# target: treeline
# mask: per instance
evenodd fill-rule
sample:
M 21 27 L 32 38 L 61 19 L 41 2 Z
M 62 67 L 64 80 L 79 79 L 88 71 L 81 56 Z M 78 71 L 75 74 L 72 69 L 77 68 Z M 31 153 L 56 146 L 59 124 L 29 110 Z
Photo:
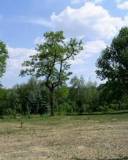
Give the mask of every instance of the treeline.
M 101 55 L 98 59 L 96 65 L 97 68 L 96 73 L 101 80 L 105 80 L 104 83 L 97 86 L 96 83 L 86 82 L 82 76 L 79 78 L 75 76 L 70 80 L 68 79 L 72 73 L 70 71 L 71 62 L 74 58 L 83 48 L 83 42 L 79 40 L 72 38 L 68 41 L 65 39 L 63 31 L 55 32 L 46 32 L 44 35 L 44 41 L 42 44 L 38 44 L 36 48 L 36 54 L 31 56 L 28 60 L 23 63 L 23 67 L 20 75 L 23 76 L 29 75 L 31 78 L 28 83 L 24 84 L 18 85 L 10 89 L 0 88 L 0 115 L 14 115 L 21 114 L 25 115 L 36 114 L 50 114 L 52 117 L 55 113 L 58 114 L 80 114 L 96 112 L 107 112 L 124 110 L 128 110 L 128 27 L 122 28 L 117 36 L 113 38 L 112 43 L 103 50 Z M 0 77 L 2 77 L 5 71 L 6 67 L 6 59 L 8 58 L 8 54 L 6 46 L 3 42 L 0 42 Z M 67 85 L 67 80 L 71 81 Z
M 75 76 L 71 79 L 70 83 L 71 84 L 67 86 L 66 84 L 60 87 L 56 88 L 54 98 L 54 112 L 59 115 L 64 114 L 81 114 L 97 112 L 107 112 L 123 110 L 127 110 L 128 108 L 128 97 L 123 96 L 119 98 L 119 96 L 118 92 L 109 89 L 109 92 L 105 85 L 101 85 L 97 87 L 96 83 L 89 82 L 85 82 L 84 78 L 82 77 L 79 78 Z M 31 78 L 28 83 L 16 86 L 11 89 L 7 89 L 1 88 L 0 91 L 0 115 L 11 115 L 15 116 L 18 114 L 26 115 L 30 116 L 32 114 L 49 114 L 50 110 L 49 97 L 49 92 L 43 81 L 39 81 L 34 78 Z

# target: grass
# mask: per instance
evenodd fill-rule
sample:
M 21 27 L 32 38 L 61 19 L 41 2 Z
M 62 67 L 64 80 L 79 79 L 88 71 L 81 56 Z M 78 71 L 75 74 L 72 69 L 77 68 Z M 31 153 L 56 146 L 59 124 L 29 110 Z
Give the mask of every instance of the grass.
M 53 117 L 43 116 L 31 116 L 30 119 L 26 117 L 22 117 L 23 124 L 23 128 L 20 128 L 20 119 L 14 119 L 6 117 L 4 119 L 0 119 L 0 160 L 74 160 L 128 160 L 128 114 L 114 115 L 97 115 L 75 116 L 57 116 Z

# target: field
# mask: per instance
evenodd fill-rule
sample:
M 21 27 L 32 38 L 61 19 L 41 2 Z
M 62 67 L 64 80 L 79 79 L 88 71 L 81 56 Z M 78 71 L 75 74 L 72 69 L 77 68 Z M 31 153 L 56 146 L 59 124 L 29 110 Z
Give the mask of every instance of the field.
M 23 118 L 23 128 L 20 128 L 20 120 L 13 119 L 9 119 L 5 118 L 0 120 L 0 160 L 96 160 L 94 159 L 101 160 L 128 160 L 128 114 L 122 114 L 120 115 L 103 115 L 81 116 L 63 116 L 47 117 L 33 116 L 31 119 Z

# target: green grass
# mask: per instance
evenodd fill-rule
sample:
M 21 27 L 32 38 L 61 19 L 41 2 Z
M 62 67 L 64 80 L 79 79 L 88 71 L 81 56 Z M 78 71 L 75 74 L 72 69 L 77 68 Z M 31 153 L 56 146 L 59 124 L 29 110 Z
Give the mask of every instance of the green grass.
M 40 123 L 52 125 L 57 125 L 66 123 L 70 122 L 74 122 L 76 123 L 78 121 L 85 122 L 94 121 L 98 121 L 100 123 L 111 122 L 120 121 L 118 122 L 123 121 L 128 121 L 128 113 L 124 113 L 122 114 L 111 114 L 95 115 L 80 115 L 66 116 L 62 115 L 60 116 L 55 116 L 51 117 L 46 115 L 39 116 L 41 115 L 31 115 L 31 116 L 29 119 L 28 116 L 23 116 L 19 118 L 14 118 L 6 116 L 4 118 L 0 119 L 0 122 L 13 122 L 11 123 L 15 122 L 19 123 L 21 120 L 25 123 L 35 123 L 33 124 Z

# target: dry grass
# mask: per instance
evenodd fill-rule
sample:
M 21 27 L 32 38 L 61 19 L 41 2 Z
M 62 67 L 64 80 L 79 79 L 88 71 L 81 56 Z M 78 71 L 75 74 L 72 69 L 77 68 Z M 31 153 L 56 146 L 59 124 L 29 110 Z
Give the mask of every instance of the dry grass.
M 113 159 L 117 159 L 127 160 L 128 154 L 128 119 L 121 119 L 117 120 L 117 116 L 108 120 L 103 120 L 102 122 L 102 118 L 95 118 L 84 116 L 80 117 L 69 117 L 53 118 L 33 120 L 25 121 L 23 128 L 20 128 L 20 123 L 15 121 L 10 122 L 4 121 L 0 121 L 0 160 L 89 160 L 101 159 L 104 160 Z

